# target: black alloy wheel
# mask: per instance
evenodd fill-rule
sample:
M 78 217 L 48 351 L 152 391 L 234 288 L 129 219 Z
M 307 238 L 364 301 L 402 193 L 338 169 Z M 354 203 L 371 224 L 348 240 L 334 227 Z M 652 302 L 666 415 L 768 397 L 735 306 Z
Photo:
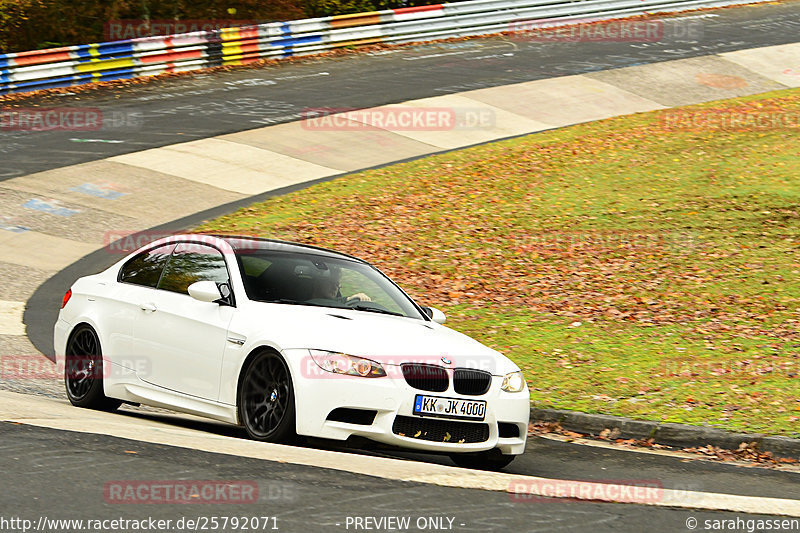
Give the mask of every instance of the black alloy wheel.
M 239 418 L 250 437 L 256 440 L 271 442 L 284 442 L 293 440 L 296 436 L 295 431 L 295 412 L 294 391 L 288 367 L 282 357 L 271 351 L 263 351 L 254 357 L 248 365 L 241 380 L 238 400 Z
M 72 405 L 80 407 L 102 410 L 114 410 L 121 405 L 120 401 L 106 397 L 103 388 L 103 368 L 102 351 L 97 334 L 90 326 L 83 324 L 74 330 L 68 341 L 65 354 L 65 384 L 67 396 Z

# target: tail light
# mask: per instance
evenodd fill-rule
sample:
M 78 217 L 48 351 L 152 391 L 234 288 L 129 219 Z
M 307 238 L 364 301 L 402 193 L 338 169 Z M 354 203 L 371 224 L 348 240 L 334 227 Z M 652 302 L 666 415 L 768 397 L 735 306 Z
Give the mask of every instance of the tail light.
M 66 306 L 72 295 L 72 290 L 68 289 L 63 298 L 61 308 L 62 309 Z

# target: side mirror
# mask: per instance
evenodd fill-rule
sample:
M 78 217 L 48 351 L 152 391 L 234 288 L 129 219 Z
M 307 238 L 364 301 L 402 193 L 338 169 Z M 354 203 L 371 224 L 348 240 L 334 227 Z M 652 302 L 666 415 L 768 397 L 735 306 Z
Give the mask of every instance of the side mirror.
M 441 311 L 435 308 L 431 307 L 422 307 L 422 309 L 429 318 L 433 321 L 440 324 L 444 324 L 446 320 L 445 314 Z
M 199 281 L 190 285 L 188 288 L 189 295 L 195 299 L 204 302 L 215 302 L 223 297 L 217 285 L 214 281 Z

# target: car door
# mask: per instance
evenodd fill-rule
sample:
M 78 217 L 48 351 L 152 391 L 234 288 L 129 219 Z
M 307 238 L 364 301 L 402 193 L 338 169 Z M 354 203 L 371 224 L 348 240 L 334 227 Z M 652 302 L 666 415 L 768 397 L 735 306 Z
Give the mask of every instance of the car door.
M 103 351 L 105 359 L 115 364 L 137 372 L 146 371 L 149 365 L 147 361 L 142 358 L 134 342 L 134 329 L 136 321 L 142 314 L 141 303 L 152 299 L 164 268 L 175 246 L 174 242 L 143 251 L 126 262 L 120 269 L 116 283 L 109 283 L 105 291 L 99 292 L 97 303 L 101 310 L 98 314 L 103 317 L 104 325 L 103 330 L 105 334 Z
M 188 293 L 188 288 L 193 282 L 209 280 L 230 285 L 229 272 L 223 254 L 215 248 L 205 244 L 183 242 L 175 247 L 162 273 L 157 290 L 152 292 L 152 297 L 141 302 L 141 312 L 133 329 L 138 350 L 149 360 L 148 373 L 140 378 L 157 386 L 208 400 L 217 400 L 219 395 L 220 373 L 228 328 L 236 308 L 227 303 L 203 302 L 194 299 Z

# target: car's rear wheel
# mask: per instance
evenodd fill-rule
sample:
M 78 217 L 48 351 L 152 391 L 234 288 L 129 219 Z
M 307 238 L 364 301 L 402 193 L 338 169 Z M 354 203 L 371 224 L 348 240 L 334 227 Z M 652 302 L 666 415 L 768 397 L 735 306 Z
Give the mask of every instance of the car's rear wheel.
M 516 455 L 502 455 L 495 450 L 491 450 L 487 452 L 460 454 L 451 454 L 450 458 L 459 467 L 482 470 L 500 470 L 509 465 L 515 459 Z
M 271 351 L 262 351 L 249 362 L 242 377 L 238 399 L 238 407 L 240 419 L 250 437 L 257 440 L 272 442 L 284 442 L 292 440 L 296 437 L 295 428 L 295 407 L 293 386 L 288 367 L 282 357 Z
M 65 388 L 69 400 L 74 406 L 102 410 L 114 410 L 120 406 L 122 402 L 105 396 L 103 386 L 103 368 L 102 351 L 97 334 L 90 326 L 84 324 L 74 330 L 67 344 L 65 355 Z

